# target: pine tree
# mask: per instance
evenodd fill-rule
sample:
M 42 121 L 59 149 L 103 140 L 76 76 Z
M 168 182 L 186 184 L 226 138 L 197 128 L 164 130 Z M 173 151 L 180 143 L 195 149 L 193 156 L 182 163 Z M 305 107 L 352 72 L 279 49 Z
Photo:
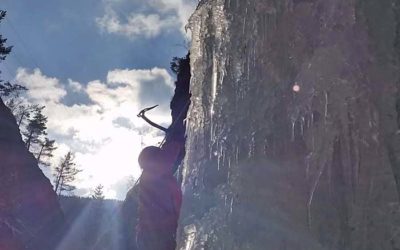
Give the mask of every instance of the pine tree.
M 42 110 L 44 109 L 44 106 L 39 107 L 35 108 L 33 117 L 30 119 L 28 124 L 26 128 L 27 131 L 25 132 L 24 133 L 26 145 L 28 149 L 29 150 L 33 144 L 37 145 L 39 143 L 43 136 L 47 135 L 46 130 L 47 117 L 42 114 Z
M 6 46 L 5 44 L 7 40 L 8 39 L 4 39 L 0 33 L 0 61 L 5 60 L 6 56 L 11 52 L 12 48 L 12 46 Z M 0 10 L 0 24 L 3 19 L 4 19 L 6 15 L 6 11 L 2 10 Z
M 96 187 L 92 196 L 93 199 L 102 200 L 105 198 L 103 191 L 104 186 L 100 184 L 97 186 Z
M 13 84 L 8 81 L 6 81 L 0 80 L 0 96 L 3 97 L 7 97 L 11 96 L 9 102 L 14 101 L 20 94 L 20 92 L 28 90 L 27 89 L 27 88 L 21 85 L 17 84 Z M 1 40 L 1 36 L 0 34 L 0 38 Z
M 178 75 L 180 66 L 181 63 L 184 58 L 174 57 L 173 57 L 172 61 L 170 63 L 170 67 L 171 71 L 177 75 Z
M 40 141 L 40 149 L 37 155 L 37 159 L 38 163 L 44 166 L 50 166 L 49 159 L 51 159 L 53 156 L 53 151 L 57 149 L 57 147 L 53 144 L 55 144 L 55 140 L 51 140 L 46 137 L 44 141 Z
M 6 97 L 14 93 L 15 94 L 20 93 L 18 92 L 23 91 L 27 89 L 23 86 L 16 84 L 11 84 L 10 82 L 6 81 L 0 80 L 0 97 Z M 11 51 L 12 50 L 12 46 L 7 46 L 6 43 L 7 39 L 3 38 L 3 37 L 0 33 L 0 62 L 5 60 L 7 56 Z M 0 10 L 0 24 L 6 15 L 6 11 Z
M 60 165 L 55 168 L 54 179 L 55 177 L 54 183 L 55 187 L 54 188 L 56 193 L 59 195 L 64 191 L 68 192 L 72 191 L 77 188 L 73 185 L 73 183 L 76 179 L 76 175 L 82 171 L 80 170 L 75 167 L 76 165 L 74 162 L 74 155 L 70 152 L 68 152 L 62 160 L 61 159 Z
M 35 104 L 24 104 L 20 103 L 22 104 L 11 105 L 7 105 L 11 110 L 17 121 L 18 126 L 19 128 L 27 126 L 26 122 L 28 122 L 31 117 L 34 113 L 39 107 L 39 105 Z

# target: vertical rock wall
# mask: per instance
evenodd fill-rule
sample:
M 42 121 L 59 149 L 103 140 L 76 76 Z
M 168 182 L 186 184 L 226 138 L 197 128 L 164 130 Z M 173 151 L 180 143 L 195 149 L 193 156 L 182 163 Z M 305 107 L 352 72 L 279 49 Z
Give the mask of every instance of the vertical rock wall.
M 189 111 L 187 148 L 183 174 L 184 202 L 180 221 L 179 238 L 179 249 L 271 249 L 286 250 L 337 249 L 378 250 L 400 249 L 400 137 L 398 111 L 400 104 L 398 95 L 400 47 L 400 4 L 393 0 L 203 0 L 191 18 L 190 25 L 193 36 L 191 51 L 192 79 L 191 83 L 192 103 Z M 293 85 L 299 85 L 300 91 L 293 91 Z

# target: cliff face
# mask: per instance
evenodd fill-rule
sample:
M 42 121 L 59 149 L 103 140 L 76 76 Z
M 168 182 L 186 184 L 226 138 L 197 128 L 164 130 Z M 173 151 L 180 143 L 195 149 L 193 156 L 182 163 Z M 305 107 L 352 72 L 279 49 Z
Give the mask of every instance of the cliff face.
M 55 193 L 49 181 L 40 170 L 34 157 L 26 148 L 23 142 L 13 115 L 0 99 L 0 249 L 5 250 L 9 250 L 30 249 L 34 250 L 43 249 L 55 249 L 55 244 L 60 232 L 60 228 L 63 224 L 63 216 Z
M 179 234 L 179 249 L 318 249 L 359 250 L 400 249 L 400 206 L 399 202 L 400 178 L 400 143 L 399 120 L 400 101 L 398 94 L 400 47 L 400 5 L 396 0 L 281 0 L 202 0 L 191 19 L 190 27 L 193 35 L 191 53 L 192 79 L 191 83 L 192 103 L 189 112 L 187 146 L 183 175 L 184 202 L 181 215 Z M 294 85 L 300 89 L 296 93 L 293 89 Z

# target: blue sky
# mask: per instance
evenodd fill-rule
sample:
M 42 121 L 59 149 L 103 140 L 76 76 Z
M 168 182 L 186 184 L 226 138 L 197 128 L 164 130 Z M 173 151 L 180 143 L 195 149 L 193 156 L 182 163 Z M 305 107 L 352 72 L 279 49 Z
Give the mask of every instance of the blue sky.
M 168 107 L 173 91 L 174 76 L 169 69 L 169 62 L 173 56 L 184 56 L 190 35 L 184 32 L 184 27 L 197 2 L 196 0 L 21 0 L 2 0 L 0 8 L 7 10 L 7 16 L 0 26 L 0 31 L 15 48 L 4 63 L 0 64 L 3 78 L 26 86 L 30 89 L 24 97 L 27 102 L 39 103 L 46 106 L 45 115 L 49 117 L 48 130 L 50 139 L 56 139 L 58 148 L 53 163 L 57 164 L 63 154 L 70 150 L 75 153 L 77 165 L 83 170 L 78 179 L 76 195 L 90 195 L 91 190 L 98 184 L 104 184 L 107 197 L 123 199 L 125 195 L 127 185 L 131 178 L 139 178 L 140 172 L 137 163 L 137 156 L 142 147 L 158 143 L 163 138 L 160 133 L 148 127 L 136 117 L 137 112 L 144 107 L 159 103 L 160 108 L 152 113 L 152 117 L 159 122 L 168 124 L 170 117 Z M 45 169 L 46 174 L 51 177 L 51 169 Z
M 136 68 L 167 67 L 172 56 L 185 55 L 184 46 L 186 38 L 182 36 L 180 29 L 180 23 L 176 23 L 176 28 L 169 29 L 153 37 L 147 38 L 139 35 L 135 38 L 131 38 L 121 35 L 108 33 L 100 29 L 95 19 L 104 16 L 109 9 L 113 10 L 123 22 L 132 13 L 149 14 L 158 10 L 134 0 L 108 2 L 97 0 L 70 1 L 55 0 L 2 0 L 2 7 L 8 11 L 7 19 L 1 27 L 2 32 L 9 39 L 9 43 L 15 46 L 14 50 L 7 60 L 8 69 L 12 72 L 18 67 L 33 68 L 39 68 L 48 75 L 55 76 L 62 80 L 70 78 L 80 82 L 85 82 L 95 79 L 105 79 L 108 69 L 123 68 Z

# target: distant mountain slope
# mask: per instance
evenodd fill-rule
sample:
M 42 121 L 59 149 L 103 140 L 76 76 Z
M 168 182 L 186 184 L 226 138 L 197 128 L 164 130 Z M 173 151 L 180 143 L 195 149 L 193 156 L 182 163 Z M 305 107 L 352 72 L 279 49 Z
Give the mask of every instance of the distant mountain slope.
M 120 249 L 122 248 L 117 248 L 119 240 L 120 229 L 119 224 L 119 217 L 121 202 L 116 200 L 97 200 L 89 198 L 60 196 L 60 201 L 61 207 L 64 212 L 66 221 L 68 225 L 67 229 L 64 233 L 64 236 L 57 249 L 62 250 L 96 249 Z

